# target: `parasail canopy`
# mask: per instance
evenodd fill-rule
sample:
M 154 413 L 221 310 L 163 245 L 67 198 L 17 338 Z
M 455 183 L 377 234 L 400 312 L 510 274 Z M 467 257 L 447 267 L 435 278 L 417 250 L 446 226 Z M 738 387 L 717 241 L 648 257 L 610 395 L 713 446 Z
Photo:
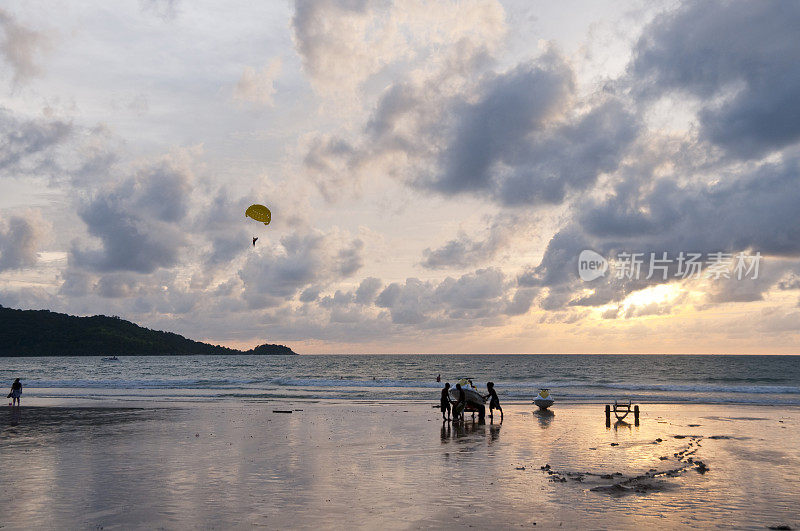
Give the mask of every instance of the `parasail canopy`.
M 246 209 L 245 215 L 255 220 L 263 223 L 267 225 L 271 222 L 271 212 L 266 206 L 258 204 L 253 204 Z

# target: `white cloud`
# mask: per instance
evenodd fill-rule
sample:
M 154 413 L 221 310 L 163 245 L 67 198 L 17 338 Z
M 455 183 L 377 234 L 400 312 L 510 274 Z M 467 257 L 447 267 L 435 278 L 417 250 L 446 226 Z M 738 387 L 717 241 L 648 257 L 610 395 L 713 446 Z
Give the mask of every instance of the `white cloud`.
M 276 91 L 275 84 L 276 79 L 280 76 L 282 67 L 282 62 L 279 58 L 275 58 L 265 67 L 259 71 L 254 68 L 249 66 L 245 67 L 241 77 L 234 88 L 233 95 L 234 100 L 241 103 L 249 103 L 258 106 L 270 107 L 274 105 L 274 95 Z
M 26 81 L 40 73 L 40 67 L 37 62 L 38 56 L 50 48 L 50 41 L 43 33 L 26 27 L 18 23 L 15 17 L 5 9 L 0 9 L 0 32 L 2 32 L 2 41 L 0 41 L 0 53 L 14 73 L 13 80 L 14 84 Z
M 39 211 L 29 211 L 22 215 L 14 215 L 4 219 L 0 215 L 0 271 L 34 267 L 38 261 L 38 254 L 50 236 L 52 227 L 42 217 Z

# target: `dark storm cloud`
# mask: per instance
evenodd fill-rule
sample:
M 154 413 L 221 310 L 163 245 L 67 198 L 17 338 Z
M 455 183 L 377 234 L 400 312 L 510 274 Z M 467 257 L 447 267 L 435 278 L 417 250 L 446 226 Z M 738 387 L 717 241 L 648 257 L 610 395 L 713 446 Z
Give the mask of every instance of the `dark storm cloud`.
M 553 237 L 540 264 L 521 275 L 519 281 L 522 286 L 548 287 L 550 291 L 542 306 L 557 310 L 565 305 L 596 306 L 620 300 L 633 291 L 664 281 L 658 275 L 648 281 L 643 275 L 639 280 L 617 279 L 609 274 L 606 279 L 586 284 L 577 279 L 577 257 L 583 249 L 592 249 L 609 258 L 621 251 L 655 253 L 667 252 L 673 259 L 681 252 L 761 253 L 764 261 L 759 279 L 715 284 L 709 291 L 710 301 L 720 302 L 760 300 L 765 292 L 778 282 L 780 276 L 800 255 L 800 155 L 779 162 L 756 165 L 733 179 L 721 180 L 712 184 L 692 183 L 679 184 L 672 178 L 659 179 L 652 183 L 643 180 L 637 187 L 625 182 L 603 200 L 578 203 L 575 220 Z M 584 288 L 594 289 L 594 294 L 587 296 L 576 295 Z M 672 263 L 667 282 L 673 277 L 677 263 Z
M 638 126 L 638 121 L 615 100 L 598 107 L 579 119 L 532 138 L 531 143 L 504 162 L 506 167 L 497 173 L 495 194 L 504 205 L 518 205 L 544 203 L 561 204 L 569 191 L 584 191 L 591 188 L 601 173 L 610 172 L 616 169 L 625 150 L 636 137 Z
M 180 252 L 185 242 L 185 236 L 178 224 L 186 215 L 188 196 L 190 191 L 189 176 L 185 170 L 164 163 L 144 170 L 136 176 L 95 194 L 79 212 L 80 217 L 86 224 L 89 234 L 99 239 L 101 244 L 100 248 L 87 248 L 79 243 L 74 243 L 70 252 L 70 261 L 76 266 L 99 272 L 120 271 L 131 271 L 141 273 L 151 273 L 159 268 L 168 268 L 177 264 Z
M 382 286 L 382 283 L 380 279 L 373 277 L 367 277 L 361 281 L 361 282 L 355 293 L 355 302 L 364 305 L 368 305 L 372 304 L 379 290 Z
M 338 253 L 337 258 L 337 265 L 338 273 L 343 277 L 349 277 L 358 271 L 363 265 L 362 251 L 364 246 L 363 241 L 359 239 L 352 240 L 351 245 L 346 248 L 341 249 Z
M 644 189 L 630 190 L 615 194 L 599 202 L 588 201 L 580 205 L 579 223 L 585 234 L 620 241 L 634 241 L 645 247 L 670 251 L 699 249 L 732 251 L 736 250 L 757 249 L 766 254 L 784 256 L 800 256 L 800 168 L 800 156 L 794 156 L 777 163 L 766 163 L 741 173 L 738 179 L 730 179 L 711 184 L 680 184 L 670 179 L 662 179 Z
M 521 287 L 516 290 L 512 299 L 508 304 L 506 308 L 505 313 L 512 316 L 517 315 L 522 315 L 528 312 L 532 304 L 535 297 L 538 293 L 538 289 Z
M 634 51 L 634 58 L 629 68 L 638 93 L 647 98 L 658 97 L 670 92 L 689 93 L 701 99 L 701 109 L 699 115 L 702 137 L 728 149 L 734 156 L 745 157 L 757 156 L 796 142 L 800 136 L 800 51 L 797 32 L 800 25 L 800 5 L 796 2 L 739 2 L 702 0 L 686 2 L 676 10 L 657 17 L 645 30 Z
M 508 71 L 477 76 L 483 67 L 474 66 L 478 81 L 471 90 L 455 93 L 443 90 L 454 73 L 444 72 L 423 84 L 400 80 L 385 91 L 365 127 L 363 143 L 354 142 L 335 137 L 318 138 L 309 146 L 305 162 L 312 175 L 325 174 L 318 182 L 325 197 L 346 182 L 358 179 L 358 170 L 389 155 L 402 154 L 403 165 L 386 171 L 422 190 L 433 190 L 444 195 L 470 194 L 491 199 L 503 205 L 561 204 L 570 192 L 582 191 L 592 187 L 600 174 L 615 170 L 628 147 L 635 139 L 640 127 L 639 119 L 618 100 L 606 95 L 579 109 L 572 66 L 553 48 L 535 60 L 525 62 Z M 430 267 L 438 267 L 436 256 L 431 256 Z M 448 252 L 459 253 L 457 241 Z
M 480 98 L 476 103 L 455 105 L 452 112 L 454 122 L 453 133 L 442 156 L 441 170 L 431 180 L 419 182 L 445 194 L 471 193 L 491 197 L 504 205 L 561 203 L 569 191 L 585 189 L 593 185 L 599 174 L 615 170 L 626 147 L 635 139 L 639 126 L 637 119 L 619 101 L 609 100 L 581 115 L 573 116 L 574 82 L 571 66 L 552 49 L 535 63 L 521 65 L 506 73 L 496 75 L 484 82 L 479 90 Z
M 496 164 L 513 157 L 524 145 L 529 134 L 538 129 L 542 129 L 546 121 L 556 117 L 564 111 L 565 104 L 574 90 L 573 74 L 568 65 L 554 55 L 535 65 L 521 65 L 507 73 L 498 75 L 484 83 L 480 101 L 455 110 L 456 121 L 455 134 L 445 153 L 444 173 L 431 183 L 435 189 L 448 193 L 488 190 L 492 187 L 493 170 Z
M 697 117 L 699 136 L 696 141 L 683 139 L 677 149 L 658 151 L 650 136 L 639 135 L 637 158 L 613 173 L 613 189 L 599 197 L 577 199 L 572 205 L 573 217 L 553 237 L 540 264 L 520 274 L 519 285 L 546 289 L 540 303 L 544 309 L 558 310 L 567 306 L 597 306 L 619 301 L 632 292 L 663 281 L 659 278 L 634 280 L 609 278 L 586 284 L 577 279 L 577 255 L 589 248 L 609 257 L 620 251 L 668 253 L 675 258 L 680 251 L 708 253 L 722 251 L 731 253 L 760 251 L 765 258 L 761 277 L 754 281 L 713 283 L 707 293 L 710 304 L 760 300 L 800 255 L 800 157 L 792 147 L 800 138 L 800 62 L 796 28 L 800 26 L 800 9 L 795 3 L 688 1 L 674 10 L 659 15 L 644 30 L 627 71 L 633 99 L 645 105 L 667 95 L 678 97 L 694 96 L 700 104 Z M 667 306 L 629 309 L 621 317 L 670 312 Z M 783 153 L 767 162 L 740 164 L 735 159 L 757 157 L 782 149 Z M 708 142 L 722 146 L 731 157 L 717 158 Z M 651 146 L 651 154 L 642 150 L 645 145 Z

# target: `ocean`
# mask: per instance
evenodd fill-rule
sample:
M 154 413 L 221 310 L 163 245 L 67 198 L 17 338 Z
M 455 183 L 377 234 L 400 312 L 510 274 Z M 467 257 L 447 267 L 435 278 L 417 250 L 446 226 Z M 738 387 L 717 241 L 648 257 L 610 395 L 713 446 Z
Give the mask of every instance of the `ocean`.
M 684 403 L 800 405 L 800 356 L 654 355 L 345 355 L 241 356 L 141 356 L 121 357 L 118 362 L 103 361 L 98 357 L 0 358 L 0 378 L 9 388 L 14 378 L 20 378 L 24 386 L 23 398 L 59 399 L 125 402 L 148 401 L 256 401 L 286 399 L 394 401 L 399 400 L 429 400 L 436 403 L 442 385 L 468 376 L 482 391 L 489 380 L 494 382 L 502 402 L 530 402 L 541 387 L 549 388 L 557 402 L 598 403 L 621 399 L 647 403 Z M 434 380 L 441 373 L 442 384 Z

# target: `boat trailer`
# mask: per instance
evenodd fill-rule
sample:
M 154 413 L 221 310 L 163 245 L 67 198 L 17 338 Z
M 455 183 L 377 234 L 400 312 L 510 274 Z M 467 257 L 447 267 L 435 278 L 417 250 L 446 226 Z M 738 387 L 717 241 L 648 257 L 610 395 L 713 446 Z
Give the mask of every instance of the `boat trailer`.
M 606 404 L 605 407 L 605 417 L 606 427 L 610 427 L 611 421 L 611 412 L 613 412 L 618 422 L 623 422 L 629 413 L 633 412 L 634 416 L 634 425 L 639 427 L 639 417 L 640 411 L 638 405 L 632 405 L 630 399 L 626 403 L 615 400 L 613 406 Z

